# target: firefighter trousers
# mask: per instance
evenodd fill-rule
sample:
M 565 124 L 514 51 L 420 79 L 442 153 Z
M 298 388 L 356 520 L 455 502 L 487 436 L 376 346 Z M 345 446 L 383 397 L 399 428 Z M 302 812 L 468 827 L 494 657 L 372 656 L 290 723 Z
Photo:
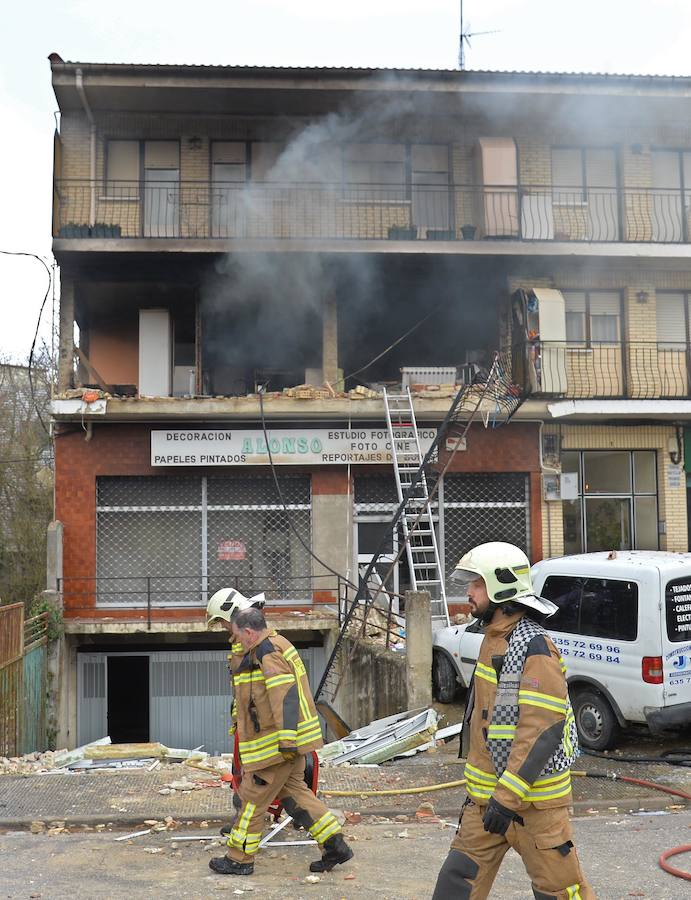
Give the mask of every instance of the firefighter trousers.
M 238 862 L 251 862 L 259 849 L 266 810 L 277 797 L 297 825 L 306 829 L 321 847 L 326 840 L 342 830 L 335 817 L 307 786 L 304 780 L 305 756 L 299 755 L 294 759 L 257 771 L 244 774 L 238 792 L 242 804 L 227 841 L 227 857 Z
M 505 836 L 484 831 L 482 820 L 485 808 L 469 800 L 462 810 L 457 832 L 451 843 L 451 848 L 439 874 L 432 900 L 483 900 L 488 897 L 502 859 L 511 846 L 520 856 L 532 883 L 535 900 L 595 900 L 595 894 L 585 878 L 572 839 L 572 831 L 567 807 L 540 809 L 531 806 L 522 814 L 524 825 L 513 821 Z

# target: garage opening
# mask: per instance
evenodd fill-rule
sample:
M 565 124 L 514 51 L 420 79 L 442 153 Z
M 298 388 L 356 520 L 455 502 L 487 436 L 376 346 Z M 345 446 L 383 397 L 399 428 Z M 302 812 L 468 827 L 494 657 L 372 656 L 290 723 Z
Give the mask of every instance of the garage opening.
M 123 656 L 108 656 L 107 689 L 107 711 L 108 733 L 113 743 L 145 742 L 149 741 L 149 655 Z

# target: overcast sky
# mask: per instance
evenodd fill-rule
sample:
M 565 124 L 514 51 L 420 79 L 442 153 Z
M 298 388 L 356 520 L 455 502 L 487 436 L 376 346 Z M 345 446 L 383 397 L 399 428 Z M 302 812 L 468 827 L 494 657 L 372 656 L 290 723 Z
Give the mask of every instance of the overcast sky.
M 69 61 L 159 63 L 456 68 L 458 59 L 459 0 L 229 0 L 200 0 L 184 6 L 161 0 L 116 0 L 108 5 L 89 0 L 21 0 L 6 7 L 0 41 L 0 103 L 3 135 L 0 146 L 0 250 L 29 251 L 50 258 L 50 234 L 53 114 L 56 109 L 47 55 L 54 51 Z M 467 53 L 466 68 L 474 69 L 691 75 L 691 2 L 685 0 L 494 0 L 465 0 L 465 22 L 473 32 L 499 30 L 496 34 L 476 37 Z M 36 260 L 0 256 L 0 356 L 26 359 L 46 285 L 46 273 Z M 49 299 L 42 335 L 49 338 L 51 306 Z

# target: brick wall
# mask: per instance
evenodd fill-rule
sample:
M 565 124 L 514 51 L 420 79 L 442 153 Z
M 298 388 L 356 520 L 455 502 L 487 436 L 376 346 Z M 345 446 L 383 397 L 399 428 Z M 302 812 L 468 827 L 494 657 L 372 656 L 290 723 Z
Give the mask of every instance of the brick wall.
M 577 425 L 547 426 L 545 431 L 561 434 L 561 450 L 577 450 L 640 449 L 655 450 L 657 454 L 658 502 L 658 519 L 665 522 L 666 532 L 660 536 L 660 549 L 683 553 L 688 549 L 687 526 L 686 483 L 682 472 L 678 487 L 671 487 L 669 481 L 669 446 L 676 441 L 674 427 L 653 424 L 637 426 L 617 425 Z M 545 556 L 560 556 L 564 553 L 563 534 L 562 503 L 557 501 L 542 501 L 542 537 Z
M 108 610 L 96 612 L 93 579 L 96 573 L 96 480 L 99 476 L 110 475 L 167 477 L 170 470 L 150 466 L 150 426 L 95 424 L 90 441 L 81 428 L 69 430 L 63 425 L 58 431 L 55 442 L 56 468 L 56 517 L 64 526 L 63 570 L 66 581 L 66 615 L 87 615 L 128 616 L 127 611 Z M 472 425 L 468 435 L 468 449 L 455 455 L 450 471 L 479 473 L 516 472 L 529 473 L 531 480 L 531 542 L 534 560 L 541 557 L 542 535 L 540 517 L 539 464 L 537 441 L 537 425 L 514 423 L 498 431 Z M 331 495 L 335 498 L 352 492 L 346 470 L 321 469 L 312 472 L 312 491 L 315 496 Z M 166 611 L 155 610 L 153 614 L 168 618 L 175 616 L 191 618 L 189 610 Z M 372 467 L 373 471 L 392 472 L 390 467 Z M 195 473 L 204 474 L 207 470 L 194 468 Z M 448 457 L 442 452 L 442 465 Z M 219 469 L 208 470 L 218 473 Z

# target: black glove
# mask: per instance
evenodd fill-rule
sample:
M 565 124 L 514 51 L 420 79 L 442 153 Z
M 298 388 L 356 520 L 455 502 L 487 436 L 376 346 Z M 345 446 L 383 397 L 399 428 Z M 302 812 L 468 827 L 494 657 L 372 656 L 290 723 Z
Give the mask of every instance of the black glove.
M 484 830 L 490 833 L 504 835 L 512 821 L 517 821 L 521 824 L 524 824 L 522 818 L 512 811 L 504 806 L 493 798 L 490 798 L 483 819 Z

